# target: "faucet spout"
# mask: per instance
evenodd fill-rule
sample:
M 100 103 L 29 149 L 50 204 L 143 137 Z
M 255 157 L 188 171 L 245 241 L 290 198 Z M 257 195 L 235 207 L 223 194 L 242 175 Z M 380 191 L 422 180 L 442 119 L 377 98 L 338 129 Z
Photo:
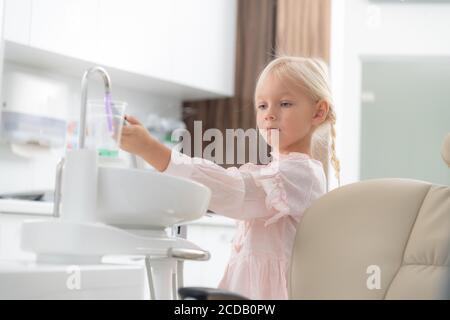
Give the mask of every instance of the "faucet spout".
M 87 109 L 88 87 L 88 82 L 90 75 L 94 73 L 98 73 L 102 76 L 104 83 L 105 97 L 110 94 L 111 90 L 111 80 L 108 74 L 104 68 L 97 66 L 87 69 L 83 76 L 81 86 L 81 100 L 80 119 L 79 140 L 78 138 L 79 148 L 81 149 L 85 148 L 86 123 L 87 119 Z

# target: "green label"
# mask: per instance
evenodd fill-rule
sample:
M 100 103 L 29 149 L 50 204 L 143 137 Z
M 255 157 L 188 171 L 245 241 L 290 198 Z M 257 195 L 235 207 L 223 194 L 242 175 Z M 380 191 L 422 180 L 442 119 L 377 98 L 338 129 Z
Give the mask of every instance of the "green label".
M 98 149 L 98 152 L 99 156 L 106 157 L 117 157 L 119 152 L 118 151 L 118 150 L 101 149 Z

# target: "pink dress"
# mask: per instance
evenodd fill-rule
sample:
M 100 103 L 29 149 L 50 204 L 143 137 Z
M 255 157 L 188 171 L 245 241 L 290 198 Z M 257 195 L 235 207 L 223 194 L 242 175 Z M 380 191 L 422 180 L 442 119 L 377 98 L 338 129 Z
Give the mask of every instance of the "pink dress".
M 304 212 L 314 201 L 326 192 L 326 180 L 322 165 L 319 161 L 312 159 L 306 154 L 294 152 L 285 155 L 272 153 L 273 161 L 267 165 L 257 165 L 248 163 L 238 168 L 234 167 L 225 169 L 210 161 L 198 158 L 192 158 L 173 150 L 171 160 L 165 173 L 194 180 L 210 188 L 212 193 L 209 209 L 217 213 L 237 220 L 237 231 L 233 240 L 230 260 L 218 287 L 238 293 L 252 299 L 288 299 L 287 278 L 290 259 L 297 227 Z

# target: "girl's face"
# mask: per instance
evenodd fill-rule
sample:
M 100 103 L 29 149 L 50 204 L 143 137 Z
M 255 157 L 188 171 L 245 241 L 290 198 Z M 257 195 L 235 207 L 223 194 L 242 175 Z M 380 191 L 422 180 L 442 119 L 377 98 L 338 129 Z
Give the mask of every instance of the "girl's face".
M 292 84 L 289 80 L 271 75 L 269 75 L 259 87 L 255 93 L 256 121 L 259 129 L 266 142 L 272 147 L 276 148 L 278 144 L 279 153 L 300 152 L 310 154 L 310 146 L 312 134 L 316 126 L 325 120 L 326 114 L 328 111 L 326 103 L 318 103 L 299 89 L 299 87 Z M 276 140 L 278 132 L 278 142 Z

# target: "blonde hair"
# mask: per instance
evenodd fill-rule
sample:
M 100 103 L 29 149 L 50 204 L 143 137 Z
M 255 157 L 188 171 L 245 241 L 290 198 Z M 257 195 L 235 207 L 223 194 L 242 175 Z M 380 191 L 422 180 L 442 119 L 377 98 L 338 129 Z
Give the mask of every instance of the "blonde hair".
M 332 97 L 328 74 L 328 67 L 322 59 L 288 56 L 281 56 L 273 60 L 264 68 L 259 77 L 256 84 L 256 90 L 260 87 L 263 81 L 270 75 L 280 76 L 292 81 L 296 85 L 310 95 L 314 101 L 326 101 L 329 106 L 329 111 L 325 120 L 314 132 L 312 140 L 312 156 L 323 163 L 326 169 L 328 166 L 328 159 L 323 159 L 324 154 L 331 148 L 331 163 L 334 169 L 339 186 L 340 184 L 340 163 L 336 154 L 336 115 Z M 328 145 L 328 141 L 327 136 L 323 137 L 323 131 L 331 138 L 331 145 Z M 324 128 L 328 123 L 328 130 L 317 130 Z

